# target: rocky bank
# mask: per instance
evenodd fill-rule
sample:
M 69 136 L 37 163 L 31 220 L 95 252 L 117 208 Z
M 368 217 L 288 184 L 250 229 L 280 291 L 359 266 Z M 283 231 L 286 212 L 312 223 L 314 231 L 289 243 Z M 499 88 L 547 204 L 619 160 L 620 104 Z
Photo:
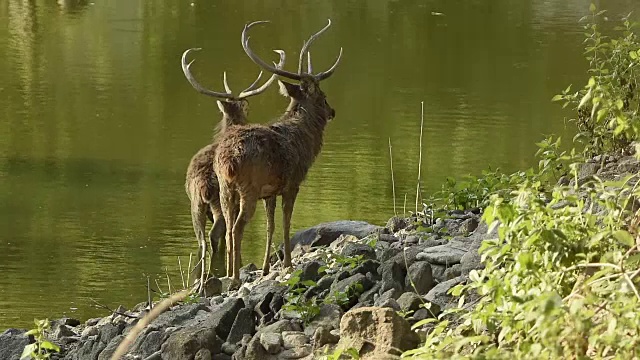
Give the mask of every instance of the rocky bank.
M 358 352 L 363 359 L 395 358 L 403 351 L 419 346 L 420 334 L 411 330 L 411 325 L 420 320 L 436 316 L 440 311 L 454 304 L 447 292 L 451 287 L 464 281 L 470 270 L 481 266 L 477 250 L 484 239 L 492 237 L 485 224 L 481 223 L 479 210 L 455 212 L 419 228 L 416 219 L 394 217 L 383 227 L 356 221 L 341 221 L 322 224 L 298 232 L 292 237 L 294 270 L 282 271 L 275 253 L 272 273 L 264 277 L 252 263 L 242 269 L 242 285 L 240 290 L 220 293 L 225 281 L 217 279 L 209 280 L 208 291 L 216 295 L 201 298 L 198 303 L 176 305 L 162 314 L 143 330 L 127 354 L 127 359 L 316 359 L 338 348 Z M 51 359 L 108 359 L 127 333 L 146 312 L 146 303 L 142 303 L 129 310 L 121 307 L 112 315 L 83 322 L 68 318 L 53 320 L 49 338 L 61 347 L 61 353 L 52 355 Z M 25 345 L 34 340 L 24 335 L 25 330 L 9 329 L 0 335 L 0 359 L 18 359 Z

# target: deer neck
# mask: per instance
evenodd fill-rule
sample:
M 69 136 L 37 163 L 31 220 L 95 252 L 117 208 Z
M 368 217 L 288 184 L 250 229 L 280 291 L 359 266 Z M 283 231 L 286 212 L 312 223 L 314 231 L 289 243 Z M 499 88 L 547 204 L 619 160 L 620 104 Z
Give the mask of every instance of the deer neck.
M 317 109 L 292 101 L 284 116 L 292 119 L 292 120 L 296 128 L 295 134 L 301 144 L 307 144 L 303 148 L 308 151 L 311 158 L 315 158 L 321 150 L 323 142 L 323 134 L 328 120 L 324 118 Z

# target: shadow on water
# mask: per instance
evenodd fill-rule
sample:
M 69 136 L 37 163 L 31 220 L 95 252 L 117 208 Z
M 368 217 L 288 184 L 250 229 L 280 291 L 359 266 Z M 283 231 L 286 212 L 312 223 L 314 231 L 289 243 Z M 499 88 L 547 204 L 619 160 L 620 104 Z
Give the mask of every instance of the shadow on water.
M 274 47 L 286 50 L 289 59 L 295 59 L 303 40 L 330 17 L 334 25 L 312 48 L 318 68 L 331 64 L 340 45 L 345 49 L 343 61 L 333 77 L 321 85 L 337 115 L 325 132 L 325 146 L 302 187 L 293 217 L 293 231 L 321 222 L 342 219 L 359 219 L 382 224 L 393 214 L 393 201 L 387 141 L 392 140 L 398 209 L 407 193 L 408 204 L 415 202 L 421 101 L 425 110 L 422 180 L 425 194 L 436 190 L 445 178 L 479 173 L 490 166 L 510 171 L 534 165 L 535 142 L 548 132 L 572 136 L 562 120 L 567 114 L 549 99 L 570 84 L 583 84 L 586 65 L 582 57 L 582 30 L 577 20 L 588 11 L 589 0 L 512 2 L 507 0 L 485 1 L 300 1 L 292 5 L 283 1 L 203 2 L 152 0 L 77 1 L 5 0 L 0 8 L 0 53 L 0 274 L 0 328 L 29 325 L 33 317 L 69 315 L 84 318 L 104 314 L 91 306 L 90 297 L 114 307 L 120 303 L 130 306 L 145 299 L 146 274 L 156 279 L 168 271 L 178 284 L 177 256 L 186 263 L 190 252 L 197 252 L 184 185 L 184 174 L 191 155 L 208 142 L 220 115 L 214 100 L 197 94 L 184 79 L 179 63 L 184 49 L 201 46 L 193 72 L 207 86 L 218 88 L 223 70 L 228 73 L 232 89 L 252 82 L 258 71 L 238 45 L 244 23 L 265 18 L 273 22 L 251 35 L 255 51 L 267 58 Z M 266 122 L 277 117 L 288 102 L 273 89 L 251 100 L 250 122 Z M 246 231 L 243 260 L 260 263 L 264 249 L 265 221 L 261 208 Z M 631 0 L 608 1 L 610 23 L 639 6 Z M 280 210 L 276 217 L 276 240 L 281 239 Z M 219 275 L 224 266 L 220 255 L 215 264 Z

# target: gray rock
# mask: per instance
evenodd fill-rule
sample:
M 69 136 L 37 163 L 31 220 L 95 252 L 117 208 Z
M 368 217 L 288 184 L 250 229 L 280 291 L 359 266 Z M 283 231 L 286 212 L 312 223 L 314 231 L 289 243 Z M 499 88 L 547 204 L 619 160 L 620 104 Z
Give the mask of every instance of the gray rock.
M 216 329 L 199 323 L 198 325 L 188 326 L 171 334 L 167 340 L 161 345 L 161 356 L 163 360 L 178 359 L 193 359 L 201 349 L 207 349 L 212 354 L 216 354 L 221 352 L 222 340 L 216 334 Z
M 256 333 L 253 337 L 249 342 L 243 352 L 242 348 L 235 353 L 232 358 L 240 360 L 260 360 L 267 359 L 268 355 L 265 349 L 260 343 L 260 334 Z
M 281 284 L 275 280 L 269 280 L 262 282 L 254 287 L 249 294 L 245 299 L 245 304 L 247 308 L 253 308 L 261 302 L 268 298 L 267 307 L 273 296 L 273 295 L 277 293 L 282 295 L 286 292 L 287 288 L 286 286 Z
M 253 280 L 254 276 L 254 271 L 255 273 L 258 269 L 256 265 L 252 263 L 250 263 L 240 268 L 240 282 L 245 283 Z
M 395 217 L 390 218 L 385 226 L 385 228 L 389 229 L 390 233 L 395 233 L 408 227 L 411 223 L 410 219 L 403 217 L 393 216 Z
M 401 309 L 405 311 L 417 311 L 420 307 L 424 301 L 415 293 L 411 292 L 405 292 L 396 300 Z
M 212 355 L 210 351 L 207 349 L 200 349 L 196 354 L 194 360 L 210 360 L 212 359 Z
M 131 354 L 140 356 L 141 358 L 145 358 L 151 355 L 161 349 L 161 344 L 165 341 L 169 334 L 166 334 L 165 331 L 153 330 L 149 330 L 145 329 L 142 334 L 139 335 L 132 346 L 129 352 Z M 110 355 L 103 358 L 106 360 L 110 359 Z M 106 348 L 101 355 L 101 356 L 108 351 Z M 116 346 L 120 343 L 116 343 Z
M 441 310 L 439 306 L 435 304 L 431 303 L 429 310 L 423 307 L 422 307 L 415 311 L 413 315 L 413 319 L 417 321 L 423 320 L 429 318 L 436 318 L 441 312 Z
M 74 318 L 62 317 L 64 318 L 61 318 L 56 321 L 57 323 L 71 327 L 76 327 L 80 325 L 81 323 L 80 321 Z
M 273 297 L 269 304 L 269 309 L 270 307 L 271 312 L 276 313 L 284 306 L 285 301 L 283 295 L 276 293 Z
M 231 360 L 233 359 L 232 356 L 229 355 L 225 353 L 221 353 L 219 354 L 215 354 L 215 360 Z M 148 360 L 150 359 L 146 359 L 144 360 Z
M 393 258 L 397 255 L 402 251 L 399 247 L 387 247 L 387 248 L 380 250 L 377 258 L 380 262 L 384 263 Z
M 388 242 L 386 243 L 391 243 L 399 241 L 399 238 L 393 235 L 389 234 L 380 234 L 379 237 L 379 241 Z
M 359 296 L 363 292 L 372 288 L 373 284 L 365 275 L 358 273 L 343 280 L 335 282 L 331 287 L 331 292 L 344 292 L 351 296 Z M 358 291 L 358 287 L 362 288 Z
M 419 261 L 412 264 L 409 268 L 405 281 L 405 289 L 415 291 L 419 294 L 426 294 L 434 285 L 434 281 L 431 266 L 428 262 Z
M 300 327 L 291 321 L 286 319 L 278 321 L 274 323 L 263 327 L 259 329 L 256 335 L 259 335 L 263 333 L 281 333 L 285 331 L 301 331 Z
M 63 324 L 58 322 L 54 322 L 51 329 L 51 336 L 53 340 L 59 340 L 63 338 L 68 337 L 76 336 L 77 334 L 71 330 L 69 326 Z
M 0 334 L 0 359 L 18 360 L 23 351 L 25 346 L 29 344 L 29 338 L 23 334 L 27 331 L 15 329 L 8 329 Z
M 402 266 L 397 262 L 391 260 L 382 264 L 378 270 L 378 273 L 381 275 L 382 279 L 380 292 L 385 292 L 391 289 L 395 289 L 398 291 L 402 291 L 404 286 L 406 271 L 403 266 Z
M 392 299 L 387 299 L 378 303 L 380 304 L 376 306 L 378 307 L 383 308 L 390 308 L 396 311 L 400 311 L 402 309 L 396 300 L 391 298 Z
M 367 244 L 362 244 L 358 243 L 348 242 L 342 249 L 341 255 L 347 257 L 351 257 L 362 256 L 363 259 L 376 259 L 375 249 Z
M 233 344 L 228 342 L 224 342 L 221 347 L 221 351 L 225 354 L 229 355 L 233 355 L 238 349 L 240 347 L 236 344 Z
M 203 321 L 203 326 L 216 330 L 217 335 L 222 339 L 226 339 L 228 336 L 237 314 L 244 306 L 242 299 L 236 298 L 227 298 L 224 302 L 213 309 Z M 216 354 L 214 350 L 213 354 Z
M 377 270 L 379 268 L 380 264 L 378 261 L 374 260 L 367 260 L 362 263 L 350 271 L 351 276 L 359 273 L 365 275 L 369 272 L 373 274 L 378 275 Z
M 314 260 L 303 263 L 300 267 L 302 271 L 300 275 L 300 280 L 303 281 L 311 280 L 312 281 L 317 281 L 320 279 L 320 275 L 318 271 L 323 264 L 318 260 Z
M 87 340 L 81 343 L 75 348 L 69 352 L 66 356 L 67 359 L 77 360 L 86 359 L 98 359 L 99 356 L 111 341 L 123 331 L 125 324 L 123 323 L 114 324 L 110 323 L 105 323 L 102 325 L 95 325 L 98 330 L 98 334 L 87 338 Z
M 445 281 L 448 279 L 445 279 L 444 274 L 447 268 L 445 265 L 430 264 L 432 270 L 432 274 L 434 281 L 434 286 L 436 282 L 437 283 L 440 283 Z
M 148 326 L 154 330 L 160 330 L 168 327 L 181 325 L 193 319 L 199 311 L 209 311 L 209 308 L 204 304 L 199 303 L 197 304 L 189 304 L 175 307 L 161 314 L 150 324 Z
M 97 358 L 97 360 L 110 360 L 110 359 L 117 348 L 121 342 L 125 337 L 125 335 L 118 335 L 111 340 Z M 129 353 L 133 353 L 133 346 Z
M 313 347 L 316 349 L 321 347 L 327 344 L 335 344 L 339 341 L 340 337 L 333 334 L 330 330 L 323 327 L 318 327 L 313 335 Z
M 292 249 L 303 248 L 307 250 L 311 247 L 325 246 L 330 244 L 341 235 L 346 234 L 362 238 L 374 232 L 378 231 L 382 228 L 362 221 L 337 221 L 335 222 L 323 223 L 310 228 L 299 231 L 293 235 L 291 239 Z
M 227 342 L 231 344 L 235 344 L 241 341 L 245 334 L 252 335 L 255 330 L 255 318 L 252 310 L 247 308 L 243 308 L 238 312 L 227 338 Z
M 312 350 L 311 346 L 306 344 L 295 348 L 285 350 L 277 357 L 280 359 L 292 359 L 290 360 L 305 358 L 311 354 Z
M 466 235 L 474 231 L 475 231 L 479 224 L 479 220 L 475 217 L 471 217 L 471 218 L 464 220 L 461 225 L 458 231 L 459 234 Z
M 428 292 L 425 297 L 425 300 L 432 303 L 438 305 L 442 309 L 446 309 L 458 303 L 457 302 L 452 295 L 446 293 L 454 286 L 466 280 L 464 277 L 459 277 L 444 282 L 437 285 Z
M 445 279 L 448 280 L 455 278 L 461 275 L 461 264 L 456 264 L 451 267 L 446 269 L 444 276 Z
M 381 287 L 381 283 L 377 281 L 372 288 L 366 291 L 361 294 L 358 300 L 359 303 L 364 303 L 372 306 L 375 299 L 375 296 L 379 291 Z
M 212 278 L 207 279 L 204 284 L 204 293 L 205 297 L 209 297 L 221 294 L 222 290 L 222 283 L 220 279 L 214 277 L 210 277 Z
M 282 334 L 283 345 L 285 349 L 290 349 L 305 345 L 307 342 L 307 336 L 303 332 L 289 331 L 283 331 Z
M 260 343 L 269 354 L 278 354 L 282 349 L 282 339 L 280 334 L 276 333 L 262 333 L 260 336 Z
M 389 289 L 381 294 L 380 296 L 375 299 L 375 304 L 379 304 L 379 303 L 387 300 L 388 299 L 396 299 L 401 295 L 401 291 L 399 291 L 395 289 Z M 379 305 L 374 305 L 377 306 Z
M 458 241 L 452 240 L 447 244 L 428 248 L 419 253 L 416 258 L 418 260 L 427 261 L 430 263 L 451 266 L 460 262 L 461 258 L 467 251 L 468 244 L 467 246 Z
M 312 337 L 318 327 L 323 327 L 328 330 L 339 329 L 340 320 L 343 314 L 342 308 L 338 305 L 334 304 L 322 304 L 320 308 L 319 314 L 307 325 L 304 330 L 305 335 Z

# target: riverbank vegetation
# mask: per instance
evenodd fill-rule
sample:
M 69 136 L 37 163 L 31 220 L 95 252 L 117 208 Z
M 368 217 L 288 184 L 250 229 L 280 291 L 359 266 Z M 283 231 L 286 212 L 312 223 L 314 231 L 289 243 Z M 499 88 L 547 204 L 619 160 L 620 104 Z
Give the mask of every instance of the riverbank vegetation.
M 451 181 L 432 199 L 435 205 L 418 214 L 427 222 L 433 211 L 478 206 L 484 207 L 483 220 L 498 230 L 498 239 L 485 241 L 479 250 L 485 268 L 471 272 L 468 281 L 451 289 L 452 294 L 459 297 L 458 306 L 445 311 L 436 319 L 426 319 L 414 325 L 416 329 L 427 329 L 425 343 L 417 349 L 405 352 L 404 356 L 428 359 L 498 359 L 561 358 L 632 359 L 640 355 L 640 294 L 638 290 L 640 269 L 639 202 L 640 194 L 637 163 L 625 160 L 635 153 L 640 129 L 639 106 L 636 90 L 640 60 L 640 43 L 634 31 L 636 23 L 625 17 L 615 29 L 613 38 L 603 35 L 600 26 L 606 13 L 591 5 L 590 16 L 583 18 L 585 33 L 585 55 L 590 66 L 586 85 L 578 90 L 569 87 L 552 99 L 577 113 L 571 121 L 578 129 L 570 150 L 561 150 L 560 139 L 549 138 L 539 143 L 539 168 L 507 175 L 492 172 L 468 179 L 461 185 Z

